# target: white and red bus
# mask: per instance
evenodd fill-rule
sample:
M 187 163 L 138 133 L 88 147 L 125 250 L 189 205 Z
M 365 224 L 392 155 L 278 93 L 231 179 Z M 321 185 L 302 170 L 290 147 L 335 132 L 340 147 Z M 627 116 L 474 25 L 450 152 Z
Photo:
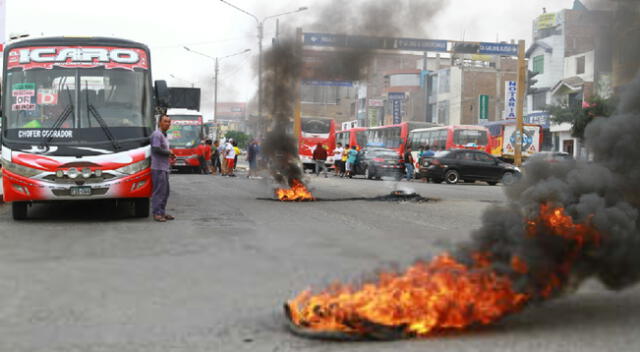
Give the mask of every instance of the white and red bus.
M 103 199 L 128 199 L 133 203 L 136 217 L 149 216 L 149 200 L 152 189 L 150 171 L 150 136 L 154 129 L 153 120 L 154 110 L 149 49 L 145 45 L 131 41 L 111 38 L 54 37 L 23 40 L 9 44 L 4 51 L 3 75 L 2 134 L 2 153 L 4 200 L 12 203 L 13 218 L 18 220 L 26 218 L 29 206 L 34 202 Z M 159 81 L 157 92 L 166 91 L 166 83 Z M 164 93 L 157 101 L 165 103 L 169 100 Z
M 167 134 L 172 152 L 176 155 L 176 159 L 171 163 L 172 168 L 188 170 L 195 172 L 199 171 L 201 166 L 199 146 L 202 144 L 202 140 L 204 136 L 204 127 L 203 118 L 200 112 L 186 109 L 168 109 L 167 114 L 172 122 Z
M 352 146 L 357 145 L 358 149 L 366 147 L 367 143 L 367 128 L 361 127 L 357 127 L 346 130 L 336 132 L 336 144 L 340 142 L 344 148 L 347 145 Z
M 336 125 L 335 120 L 331 118 L 315 117 L 301 117 L 301 130 L 299 138 L 299 156 L 305 169 L 315 169 L 315 163 L 313 160 L 313 153 L 319 142 L 327 149 L 328 158 L 327 163 L 333 165 L 333 151 L 335 147 L 336 139 Z
M 488 129 L 482 126 L 472 125 L 450 125 L 446 126 L 412 130 L 409 134 L 408 143 L 411 146 L 415 161 L 418 162 L 418 153 L 421 146 L 429 146 L 433 152 L 454 149 L 464 149 L 481 150 L 490 153 L 490 139 Z
M 422 122 L 404 122 L 399 124 L 382 126 L 369 128 L 367 132 L 367 146 L 374 147 L 378 147 L 392 149 L 398 153 L 402 159 L 410 132 L 416 129 L 436 126 L 440 126 L 437 124 Z

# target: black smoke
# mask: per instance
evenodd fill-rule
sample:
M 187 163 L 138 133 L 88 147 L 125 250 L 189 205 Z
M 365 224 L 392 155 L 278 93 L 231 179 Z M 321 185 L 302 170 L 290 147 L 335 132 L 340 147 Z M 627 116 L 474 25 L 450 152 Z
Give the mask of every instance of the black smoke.
M 296 39 L 293 32 L 285 29 L 284 33 L 272 47 L 265 52 L 263 70 L 263 103 L 269 116 L 269 128 L 263 144 L 263 151 L 269 163 L 269 169 L 275 181 L 283 185 L 290 185 L 294 179 L 302 180 L 303 173 L 298 154 L 297 138 L 292 135 L 295 103 L 298 98 L 300 88 L 299 83 L 303 67 L 303 49 Z M 372 1 L 357 1 L 349 2 L 333 0 L 316 10 L 319 16 L 308 23 L 303 24 L 303 30 L 309 32 L 321 32 L 352 35 L 401 37 L 409 35 L 424 38 L 428 37 L 425 29 L 430 21 L 447 3 L 443 0 L 411 0 L 393 1 L 393 11 L 389 7 L 391 2 L 382 0 Z M 325 56 L 323 62 L 315 71 L 318 78 L 326 80 L 335 79 L 356 81 L 366 77 L 366 70 L 373 53 L 371 50 L 336 50 Z
M 576 256 L 570 271 L 560 277 L 561 282 L 554 290 L 555 296 L 576 288 L 584 280 L 591 277 L 597 278 L 610 289 L 619 290 L 637 283 L 640 278 L 640 186 L 640 86 L 640 74 L 629 84 L 618 88 L 620 102 L 616 112 L 612 117 L 597 117 L 586 129 L 585 140 L 590 156 L 589 161 L 574 161 L 554 164 L 542 161 L 533 161 L 525 166 L 523 179 L 517 184 L 507 189 L 508 202 L 507 206 L 491 208 L 483 216 L 483 226 L 472 234 L 472 242 L 464 246 L 458 255 L 463 259 L 473 251 L 491 252 L 494 257 L 496 270 L 513 276 L 522 291 L 526 291 L 539 298 L 541 284 L 557 271 L 568 256 Z M 542 203 L 564 208 L 576 223 L 583 223 L 597 230 L 601 236 L 599 241 L 587 244 L 577 253 L 572 253 L 575 243 L 539 229 L 536 236 L 527 236 L 526 220 L 537 218 Z M 611 13 L 609 25 L 614 31 L 607 31 L 608 40 L 615 42 L 622 30 L 639 29 L 640 23 L 637 9 L 631 17 L 628 11 L 606 7 Z M 510 265 L 510 259 L 516 254 L 525 261 L 531 270 L 526 275 L 518 274 Z M 635 60 L 640 51 L 630 47 L 625 55 Z

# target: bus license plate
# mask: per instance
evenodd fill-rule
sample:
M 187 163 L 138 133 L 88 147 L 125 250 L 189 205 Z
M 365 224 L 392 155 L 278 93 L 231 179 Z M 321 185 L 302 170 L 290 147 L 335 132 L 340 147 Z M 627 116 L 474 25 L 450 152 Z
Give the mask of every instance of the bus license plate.
M 177 160 L 175 164 L 175 165 L 180 166 L 185 166 L 186 164 L 187 163 L 183 160 Z
M 91 189 L 91 187 L 71 187 L 70 190 L 70 195 L 73 196 L 89 196 L 92 194 Z

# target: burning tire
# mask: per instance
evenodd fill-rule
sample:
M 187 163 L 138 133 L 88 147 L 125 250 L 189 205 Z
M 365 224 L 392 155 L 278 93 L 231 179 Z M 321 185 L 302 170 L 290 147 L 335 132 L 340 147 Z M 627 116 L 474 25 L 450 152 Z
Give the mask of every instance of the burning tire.
M 460 177 L 459 173 L 455 170 L 448 170 L 445 174 L 445 179 L 448 184 L 456 184 L 460 181 Z

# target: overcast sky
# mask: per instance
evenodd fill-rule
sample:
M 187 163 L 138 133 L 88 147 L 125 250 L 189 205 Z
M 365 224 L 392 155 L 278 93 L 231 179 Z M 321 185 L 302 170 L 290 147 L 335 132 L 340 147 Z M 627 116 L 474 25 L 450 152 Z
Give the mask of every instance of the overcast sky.
M 92 35 L 123 37 L 148 44 L 151 50 L 154 79 L 164 79 L 173 86 L 189 86 L 191 82 L 203 89 L 203 112 L 210 112 L 212 104 L 214 61 L 186 51 L 184 45 L 214 57 L 221 57 L 247 49 L 252 52 L 221 61 L 219 101 L 247 101 L 255 93 L 256 81 L 253 66 L 258 52 L 255 20 L 218 0 L 188 0 L 172 1 L 112 0 L 105 2 L 78 0 L 67 0 L 55 2 L 48 0 L 7 0 L 6 34 L 21 32 L 33 35 Z M 550 12 L 572 7 L 573 0 L 443 0 L 447 5 L 428 26 L 431 39 L 464 40 L 485 41 L 524 39 L 530 44 L 532 20 L 541 13 L 544 6 Z M 227 0 L 261 18 L 307 6 L 308 11 L 282 17 L 281 21 L 303 28 L 314 20 L 330 0 L 262 0 Z M 265 49 L 270 43 L 275 31 L 275 20 L 268 20 L 265 24 Z M 393 11 L 396 3 L 404 0 L 378 0 L 389 4 L 389 11 Z

